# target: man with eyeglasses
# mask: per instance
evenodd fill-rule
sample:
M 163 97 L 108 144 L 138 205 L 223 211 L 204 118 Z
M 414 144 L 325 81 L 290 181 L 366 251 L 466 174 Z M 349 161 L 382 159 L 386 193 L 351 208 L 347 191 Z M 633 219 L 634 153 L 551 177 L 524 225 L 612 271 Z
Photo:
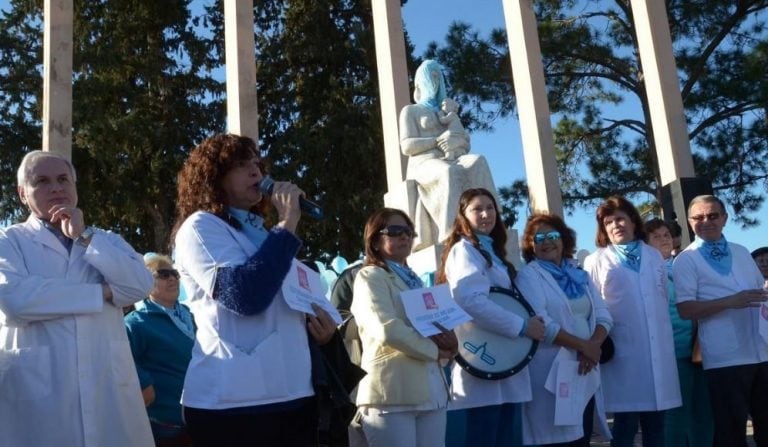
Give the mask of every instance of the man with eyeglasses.
M 714 446 L 746 446 L 746 424 L 748 415 L 752 416 L 755 443 L 760 446 L 768 445 L 768 345 L 759 332 L 762 304 L 768 297 L 768 292 L 763 291 L 763 277 L 746 247 L 727 241 L 722 232 L 728 218 L 723 202 L 713 195 L 696 196 L 688 207 L 688 220 L 696 236 L 695 241 L 680 254 L 674 262 L 673 273 L 677 296 L 677 305 L 681 318 L 698 320 L 698 336 L 702 350 L 703 364 L 708 382 L 715 424 Z
M 30 216 L 25 222 L 0 230 L 0 424 L 0 446 L 149 446 L 153 441 L 123 321 L 122 307 L 143 299 L 152 287 L 152 278 L 141 257 L 121 238 L 115 234 L 86 226 L 83 211 L 77 207 L 76 175 L 71 162 L 54 153 L 33 150 L 24 157 L 18 170 L 18 192 L 21 202 L 29 208 Z

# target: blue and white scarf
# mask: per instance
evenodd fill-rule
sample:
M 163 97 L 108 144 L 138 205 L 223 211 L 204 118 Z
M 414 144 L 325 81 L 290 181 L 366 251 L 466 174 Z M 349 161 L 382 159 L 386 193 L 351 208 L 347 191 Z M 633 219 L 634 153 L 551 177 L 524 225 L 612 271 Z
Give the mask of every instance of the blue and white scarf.
M 552 276 L 569 299 L 577 299 L 583 296 L 586 290 L 586 285 L 588 281 L 588 274 L 584 271 L 575 266 L 572 260 L 567 259 L 563 259 L 559 266 L 553 262 L 537 259 L 538 264 Z
M 268 230 L 263 227 L 264 219 L 260 216 L 246 210 L 230 207 L 228 210 L 231 216 L 235 218 L 241 225 L 241 229 L 245 235 L 256 247 L 258 249 L 262 244 L 269 234 Z
M 720 275 L 725 276 L 730 274 L 732 266 L 732 256 L 730 247 L 723 235 L 718 241 L 710 242 L 697 237 L 692 244 L 695 250 L 699 252 L 710 266 Z
M 622 265 L 636 272 L 640 272 L 642 246 L 638 240 L 635 240 L 626 244 L 612 244 L 614 251 L 617 255 Z
M 386 263 L 391 270 L 401 279 L 403 280 L 410 289 L 418 289 L 424 287 L 423 282 L 415 272 L 406 265 L 402 265 L 398 263 L 393 261 L 387 260 Z
M 506 264 L 498 257 L 494 251 L 493 244 L 493 239 L 491 236 L 483 234 L 475 233 L 475 234 L 482 249 L 490 255 L 493 263 L 501 267 L 506 269 Z

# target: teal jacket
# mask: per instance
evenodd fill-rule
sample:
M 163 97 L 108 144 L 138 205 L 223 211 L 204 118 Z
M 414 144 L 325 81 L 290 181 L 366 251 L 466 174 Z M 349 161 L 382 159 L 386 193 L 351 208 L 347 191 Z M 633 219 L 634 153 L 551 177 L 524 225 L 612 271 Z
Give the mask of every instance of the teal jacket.
M 153 385 L 156 393 L 155 400 L 147 409 L 150 420 L 167 424 L 183 426 L 180 400 L 187 368 L 190 361 L 194 340 L 185 335 L 174 323 L 169 315 L 145 298 L 137 309 L 126 315 L 124 319 L 133 356 L 135 362 L 141 388 Z

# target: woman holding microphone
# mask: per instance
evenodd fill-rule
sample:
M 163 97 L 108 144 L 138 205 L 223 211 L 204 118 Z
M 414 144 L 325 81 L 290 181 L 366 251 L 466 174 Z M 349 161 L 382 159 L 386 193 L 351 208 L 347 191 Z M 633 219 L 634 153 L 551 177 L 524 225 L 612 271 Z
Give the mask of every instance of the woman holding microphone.
M 321 344 L 331 338 L 336 327 L 328 314 L 316 308 L 318 318 L 290 309 L 283 298 L 280 288 L 301 245 L 296 230 L 300 218 L 299 199 L 303 193 L 295 184 L 277 181 L 269 198 L 258 189 L 265 170 L 253 139 L 222 133 L 207 139 L 192 150 L 178 177 L 177 216 L 174 232 L 177 266 L 198 328 L 181 400 L 188 431 L 196 446 L 227 446 L 256 441 L 265 445 L 317 446 L 317 414 L 311 377 L 312 368 L 307 336 L 308 331 Z M 277 213 L 277 224 L 270 229 L 265 226 L 264 217 L 272 206 Z

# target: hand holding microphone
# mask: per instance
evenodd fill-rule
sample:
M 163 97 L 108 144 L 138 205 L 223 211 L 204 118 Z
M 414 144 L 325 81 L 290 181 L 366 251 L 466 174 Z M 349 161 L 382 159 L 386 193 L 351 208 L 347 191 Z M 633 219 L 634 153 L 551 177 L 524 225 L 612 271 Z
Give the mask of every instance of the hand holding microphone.
M 302 212 L 313 218 L 318 220 L 323 218 L 323 210 L 319 205 L 305 198 L 303 193 L 303 191 L 299 197 L 299 206 Z M 274 191 L 275 186 L 275 182 L 270 176 L 266 176 L 259 182 L 259 189 L 261 193 L 267 196 L 271 196 Z

